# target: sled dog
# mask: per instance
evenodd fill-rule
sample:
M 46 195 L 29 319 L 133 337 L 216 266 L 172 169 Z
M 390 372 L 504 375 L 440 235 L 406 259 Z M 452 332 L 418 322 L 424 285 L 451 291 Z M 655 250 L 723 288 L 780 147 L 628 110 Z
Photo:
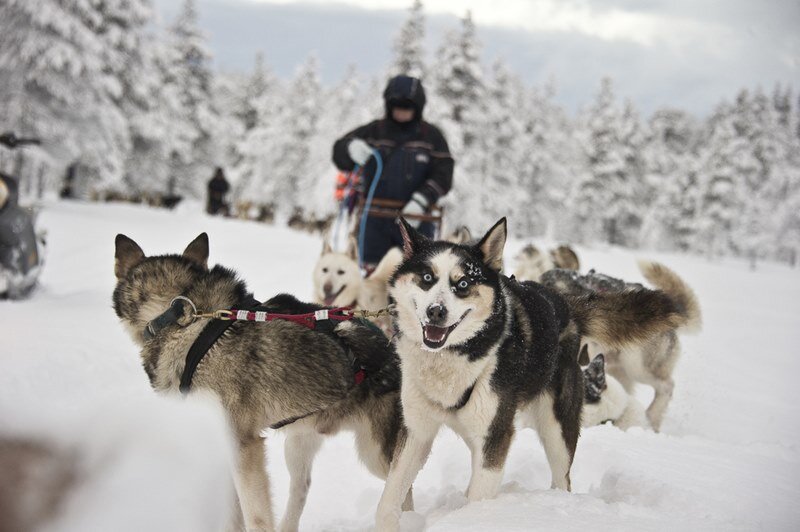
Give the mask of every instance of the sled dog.
M 571 303 L 613 294 L 623 295 L 634 304 L 627 311 L 639 315 L 669 315 L 669 319 L 661 323 L 661 327 L 643 331 L 635 321 L 616 323 L 616 334 L 601 340 L 592 334 L 585 335 L 583 341 L 590 349 L 591 354 L 603 352 L 608 373 L 617 379 L 628 393 L 632 395 L 636 381 L 654 387 L 654 397 L 646 412 L 650 424 L 655 431 L 659 431 L 674 388 L 672 374 L 680 354 L 680 345 L 678 333 L 694 333 L 701 329 L 701 313 L 698 301 L 692 289 L 673 271 L 659 263 L 640 261 L 639 267 L 644 277 L 656 290 L 593 272 L 583 275 L 564 270 L 552 270 L 543 276 L 542 283 L 561 293 Z
M 373 327 L 357 321 L 344 322 L 323 331 L 319 321 L 315 330 L 294 322 L 277 320 L 264 323 L 234 322 L 210 347 L 195 370 L 189 394 L 204 393 L 217 397 L 226 410 L 238 447 L 238 461 L 233 477 L 246 530 L 273 530 L 274 524 L 261 432 L 268 427 L 281 427 L 286 433 L 286 460 L 291 476 L 290 497 L 281 530 L 296 530 L 309 486 L 312 461 L 324 436 L 346 428 L 354 431 L 359 455 L 371 472 L 385 479 L 401 427 L 398 359 L 384 336 Z M 115 270 L 117 281 L 112 304 L 124 327 L 140 347 L 142 363 L 153 388 L 159 393 L 178 393 L 190 348 L 205 327 L 217 320 L 194 319 L 191 301 L 198 310 L 241 308 L 243 301 L 253 301 L 244 282 L 231 270 L 218 266 L 208 269 L 208 238 L 204 232 L 188 245 L 181 255 L 146 256 L 137 243 L 122 234 L 116 237 Z M 319 305 L 303 303 L 288 295 L 278 295 L 256 309 L 285 314 L 300 314 L 323 309 Z M 175 306 L 179 309 L 168 322 L 163 319 Z M 361 370 L 367 374 L 361 384 L 356 377 Z M 410 507 L 410 494 L 404 506 Z M 160 324 L 154 333 L 153 324 Z
M 516 255 L 517 268 L 514 273 L 515 277 L 520 280 L 534 281 L 539 282 L 542 275 L 546 272 L 555 268 L 558 268 L 576 271 L 580 269 L 580 263 L 576 253 L 570 246 L 562 245 L 552 250 L 548 254 L 542 251 L 532 244 L 528 244 Z
M 466 495 L 471 500 L 495 497 L 499 487 L 506 457 L 514 431 L 514 419 L 519 411 L 523 425 L 537 427 L 552 470 L 552 487 L 570 490 L 569 473 L 580 430 L 580 415 L 584 390 L 583 376 L 577 362 L 579 342 L 576 325 L 570 321 L 566 305 L 558 295 L 535 283 L 518 283 L 499 273 L 506 236 L 506 222 L 503 218 L 474 246 L 430 241 L 401 219 L 401 230 L 404 240 L 404 260 L 390 281 L 389 295 L 396 304 L 396 345 L 402 368 L 401 402 L 407 432 L 398 444 L 376 517 L 378 530 L 397 530 L 402 499 L 428 456 L 434 438 L 443 423 L 462 436 L 472 452 L 472 475 Z
M 580 268 L 580 262 L 574 249 L 567 245 L 561 245 L 550 251 L 551 258 L 556 268 L 578 271 Z
M 603 354 L 598 354 L 583 371 L 586 386 L 581 421 L 582 427 L 586 428 L 609 422 L 623 430 L 636 426 L 645 427 L 649 426 L 646 418 L 644 408 L 638 400 L 627 392 L 615 378 L 605 373 L 605 363 Z
M 316 303 L 336 307 L 348 306 L 370 311 L 384 309 L 388 304 L 388 281 L 394 271 L 402 260 L 402 254 L 399 248 L 391 248 L 368 276 L 362 278 L 358 263 L 357 247 L 353 238 L 346 253 L 338 253 L 333 251 L 326 239 L 322 252 L 313 271 L 314 296 Z M 389 317 L 379 317 L 370 319 L 386 333 L 390 333 L 391 327 Z
M 354 239 L 350 240 L 346 253 L 334 252 L 325 234 L 322 251 L 313 271 L 314 299 L 316 303 L 328 306 L 355 306 L 361 293 L 362 276 L 358 264 L 357 249 Z
M 473 238 L 470 230 L 466 225 L 462 225 L 457 228 L 444 239 L 447 241 L 456 244 L 466 244 L 474 239 Z
M 396 303 L 395 342 L 401 366 L 401 401 L 406 433 L 399 439 L 376 516 L 378 530 L 397 530 L 403 496 L 425 462 L 439 428 L 445 423 L 463 438 L 472 452 L 472 474 L 466 494 L 469 501 L 495 497 L 501 481 L 504 463 L 514 432 L 515 415 L 523 426 L 536 428 L 551 467 L 551 487 L 570 490 L 570 473 L 580 429 L 580 418 L 585 390 L 582 371 L 577 361 L 581 338 L 587 336 L 620 346 L 660 333 L 682 319 L 663 294 L 655 291 L 610 293 L 587 297 L 573 297 L 569 305 L 561 295 L 539 284 L 513 280 L 500 273 L 507 224 L 503 218 L 472 246 L 429 241 L 401 219 L 404 260 L 390 281 L 389 296 Z M 640 315 L 632 310 L 644 305 L 654 308 L 652 313 Z M 634 334 L 623 328 L 630 323 L 637 325 Z

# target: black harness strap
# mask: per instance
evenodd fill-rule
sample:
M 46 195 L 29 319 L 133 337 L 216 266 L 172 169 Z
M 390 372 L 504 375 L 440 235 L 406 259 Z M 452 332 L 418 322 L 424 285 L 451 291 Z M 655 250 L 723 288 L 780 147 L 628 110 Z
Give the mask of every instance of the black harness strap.
M 181 377 L 180 390 L 185 396 L 190 390 L 194 373 L 205 355 L 213 345 L 236 320 L 228 320 L 212 319 L 201 332 L 192 345 L 187 355 L 184 369 Z M 316 323 L 315 330 L 329 335 L 336 339 L 342 346 L 352 365 L 355 377 L 354 386 L 358 385 L 364 380 L 365 368 L 358 363 L 349 347 L 344 342 L 335 332 L 337 323 L 331 320 L 324 320 Z M 260 302 L 249 295 L 244 301 L 237 304 L 236 308 L 253 311 L 260 310 L 273 310 L 268 307 L 262 307 Z M 277 429 L 283 427 L 318 412 L 314 411 L 280 421 L 270 426 L 270 428 Z M 367 322 L 369 320 L 357 320 Z
M 193 376 L 200 362 L 211 347 L 234 322 L 234 320 L 226 320 L 212 319 L 200 333 L 190 348 L 187 354 L 184 370 L 181 376 L 180 387 L 181 393 L 186 394 L 190 391 L 192 382 Z M 261 304 L 249 294 L 245 300 L 237 305 L 238 308 L 251 310 Z

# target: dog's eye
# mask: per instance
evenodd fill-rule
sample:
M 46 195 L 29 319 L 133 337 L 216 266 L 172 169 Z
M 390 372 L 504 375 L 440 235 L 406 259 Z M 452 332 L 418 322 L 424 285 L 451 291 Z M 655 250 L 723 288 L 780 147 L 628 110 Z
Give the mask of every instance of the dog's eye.
M 344 270 L 340 270 L 342 269 L 338 270 L 337 269 L 337 274 L 340 275 L 344 275 Z
M 433 278 L 432 274 L 428 273 L 426 273 L 422 276 L 422 280 L 427 283 L 429 283 L 433 282 Z
M 322 267 L 322 272 L 324 273 L 328 273 L 328 269 L 329 268 L 325 267 L 323 269 Z
M 464 278 L 457 283 L 457 289 L 462 290 L 466 290 L 469 286 L 469 284 Z

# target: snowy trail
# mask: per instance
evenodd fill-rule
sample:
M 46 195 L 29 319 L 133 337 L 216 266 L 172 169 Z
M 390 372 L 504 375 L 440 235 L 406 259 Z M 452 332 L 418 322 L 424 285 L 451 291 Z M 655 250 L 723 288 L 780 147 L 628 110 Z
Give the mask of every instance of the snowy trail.
M 704 313 L 704 331 L 697 336 L 683 336 L 683 355 L 675 373 L 676 389 L 661 435 L 637 428 L 625 433 L 607 425 L 583 431 L 573 469 L 573 495 L 549 490 L 549 469 L 535 433 L 521 430 L 512 447 L 500 496 L 495 500 L 467 505 L 463 495 L 469 476 L 468 449 L 450 431 L 442 431 L 415 486 L 416 512 L 403 515 L 403 528 L 410 530 L 671 530 L 684 528 L 710 530 L 797 530 L 800 526 L 800 508 L 796 503 L 800 490 L 800 413 L 795 386 L 800 369 L 800 276 L 797 271 L 766 263 L 755 273 L 738 261 L 709 262 L 697 257 L 643 253 L 601 247 L 577 249 L 583 265 L 633 281 L 643 281 L 636 267 L 636 258 L 660 260 L 676 271 L 696 290 Z M 112 405 L 153 404 L 152 393 L 133 344 L 124 333 L 111 308 L 114 236 L 121 231 L 136 240 L 148 254 L 177 253 L 202 230 L 210 233 L 211 262 L 236 268 L 259 298 L 285 290 L 307 299 L 310 295 L 310 272 L 321 246 L 318 238 L 286 229 L 193 214 L 191 204 L 175 213 L 133 206 L 54 202 L 46 206 L 41 221 L 48 231 L 49 250 L 40 290 L 31 301 L 0 303 L 0 431 L 5 434 L 45 434 L 72 439 L 80 428 L 64 426 L 63 420 L 96 416 L 100 431 Z M 327 440 L 316 462 L 311 491 L 301 526 L 303 530 L 369 530 L 382 485 L 358 463 L 349 434 Z M 283 436 L 270 432 L 267 442 L 276 513 L 281 514 L 287 497 L 288 477 L 283 461 Z M 145 478 L 164 461 L 141 459 L 142 486 L 131 485 L 129 490 L 154 489 Z M 120 508 L 120 530 L 135 530 L 136 521 L 126 522 L 124 513 L 145 509 L 133 499 Z M 512 242 L 506 252 L 507 263 L 513 267 L 513 256 L 523 242 Z M 642 400 L 649 400 L 649 388 L 638 390 Z M 139 436 L 133 431 L 129 445 L 134 446 Z

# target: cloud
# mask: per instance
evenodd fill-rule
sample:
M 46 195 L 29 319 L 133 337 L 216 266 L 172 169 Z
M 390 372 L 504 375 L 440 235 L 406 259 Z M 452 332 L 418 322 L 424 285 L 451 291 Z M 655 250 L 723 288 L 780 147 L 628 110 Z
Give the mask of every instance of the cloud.
M 526 81 L 537 84 L 555 78 L 559 100 L 572 111 L 591 100 L 604 74 L 613 77 L 621 95 L 630 97 L 645 112 L 670 104 L 703 115 L 723 98 L 731 99 L 740 88 L 761 86 L 767 89 L 776 82 L 790 83 L 800 78 L 800 32 L 795 31 L 800 21 L 800 2 L 789 0 L 754 2 L 747 0 L 554 0 L 466 0 L 462 1 L 424 0 L 427 26 L 427 48 L 430 58 L 447 30 L 457 27 L 466 6 L 473 9 L 486 65 L 500 56 Z M 337 82 L 351 63 L 363 72 L 382 76 L 391 58 L 391 44 L 412 0 L 355 0 L 333 3 L 250 0 L 197 0 L 202 26 L 209 33 L 218 68 L 250 70 L 257 50 L 263 50 L 267 61 L 278 75 L 286 78 L 313 51 L 319 59 L 325 84 Z M 165 20 L 172 20 L 181 3 L 170 0 L 155 0 L 157 10 Z

